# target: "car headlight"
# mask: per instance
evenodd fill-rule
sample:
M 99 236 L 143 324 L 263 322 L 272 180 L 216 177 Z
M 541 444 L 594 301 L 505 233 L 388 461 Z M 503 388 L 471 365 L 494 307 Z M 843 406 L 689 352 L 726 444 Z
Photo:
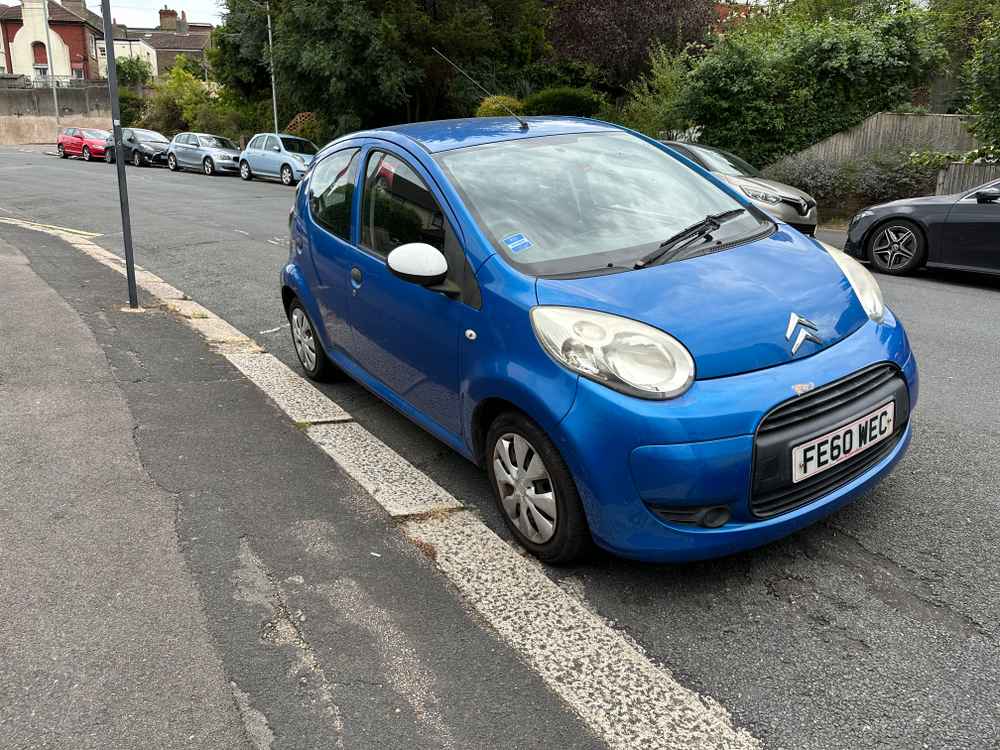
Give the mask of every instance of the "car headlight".
M 838 265 L 850 283 L 859 301 L 870 319 L 880 323 L 884 319 L 885 306 L 880 287 L 871 272 L 855 259 L 843 252 L 823 242 L 818 242 L 828 253 Z
M 781 197 L 778 195 L 760 188 L 744 184 L 738 185 L 742 191 L 753 200 L 774 204 L 781 202 Z
M 530 315 L 534 332 L 543 349 L 554 359 L 571 370 L 623 393 L 647 399 L 669 399 L 683 394 L 693 382 L 695 371 L 694 361 L 685 347 L 673 337 L 651 326 L 623 317 L 579 308 L 550 306 L 539 306 L 532 309 Z

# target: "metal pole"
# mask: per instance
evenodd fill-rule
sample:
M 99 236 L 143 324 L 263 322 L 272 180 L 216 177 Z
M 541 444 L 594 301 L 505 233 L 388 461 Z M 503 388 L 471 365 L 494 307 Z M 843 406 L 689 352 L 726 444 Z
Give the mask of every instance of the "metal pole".
M 128 195 L 121 132 L 117 74 L 114 47 L 114 34 L 109 0 L 101 0 L 105 40 L 107 65 L 107 74 L 113 121 L 113 144 L 120 200 L 129 302 L 129 306 L 134 309 L 138 307 Z
M 47 67 L 50 80 L 54 103 L 55 114 L 57 125 L 60 121 L 60 112 L 54 72 L 54 59 L 50 36 L 48 5 L 48 0 L 41 0 L 45 27 L 46 43 L 46 51 Z
M 267 16 L 268 41 L 270 65 L 270 73 L 272 93 L 273 120 L 275 133 L 279 133 L 278 122 L 274 68 L 272 28 L 271 17 L 269 5 L 269 0 L 265 4 Z

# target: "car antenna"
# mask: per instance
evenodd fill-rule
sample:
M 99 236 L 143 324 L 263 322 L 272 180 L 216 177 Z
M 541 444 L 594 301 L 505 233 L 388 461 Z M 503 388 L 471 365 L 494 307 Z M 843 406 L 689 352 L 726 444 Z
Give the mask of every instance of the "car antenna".
M 455 63 L 434 46 L 432 50 L 442 58 L 489 97 L 494 96 L 490 92 Z M 499 106 L 508 112 L 514 118 L 518 121 L 521 129 L 528 130 L 529 128 L 528 122 L 518 115 L 504 103 L 498 102 Z

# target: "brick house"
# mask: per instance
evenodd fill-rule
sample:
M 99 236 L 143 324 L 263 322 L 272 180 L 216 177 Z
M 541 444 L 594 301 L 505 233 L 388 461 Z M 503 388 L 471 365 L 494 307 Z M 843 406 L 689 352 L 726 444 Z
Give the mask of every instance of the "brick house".
M 47 0 L 23 0 L 22 5 L 0 6 L 0 37 L 2 41 L 3 66 L 6 73 L 34 78 L 53 76 L 57 79 L 96 79 L 100 77 L 97 42 L 104 37 L 101 17 L 87 9 L 85 0 L 63 0 L 62 4 Z M 42 2 L 48 2 L 49 32 L 52 48 L 48 50 Z
M 185 10 L 180 13 L 165 6 L 159 10 L 160 24 L 155 28 L 128 28 L 128 35 L 155 50 L 156 56 L 155 69 L 161 76 L 171 68 L 178 55 L 183 54 L 190 59 L 204 61 L 206 57 L 206 51 L 211 45 L 211 33 L 214 27 L 210 24 L 188 22 Z

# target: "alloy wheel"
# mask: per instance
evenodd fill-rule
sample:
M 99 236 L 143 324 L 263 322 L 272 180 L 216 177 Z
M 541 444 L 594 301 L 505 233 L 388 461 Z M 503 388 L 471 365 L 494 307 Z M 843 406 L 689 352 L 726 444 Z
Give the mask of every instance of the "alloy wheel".
M 240 165 L 240 175 L 242 179 L 247 180 L 251 180 L 251 172 L 248 163 L 244 161 Z
M 58 154 L 60 158 L 66 158 L 66 155 L 64 147 L 62 144 L 58 144 L 57 148 Z
M 88 147 L 84 147 L 82 154 L 84 161 L 91 162 L 91 153 Z
M 541 456 L 528 440 L 516 433 L 505 433 L 495 442 L 493 450 L 493 469 L 502 507 L 515 527 L 530 541 L 539 544 L 547 543 L 555 534 L 558 516 L 554 485 Z
M 889 271 L 899 270 L 909 264 L 919 249 L 919 241 L 913 231 L 906 227 L 897 225 L 889 225 L 880 231 L 872 244 L 872 253 L 874 257 L 882 267 Z
M 168 168 L 172 171 L 176 171 L 177 166 L 176 157 L 172 154 L 168 154 L 167 164 Z
M 291 168 L 287 166 L 283 166 L 281 172 L 281 180 L 284 185 L 289 186 L 291 185 L 293 180 Z
M 292 310 L 291 319 L 291 325 L 294 345 L 299 359 L 304 368 L 310 372 L 315 370 L 317 362 L 316 342 L 310 322 L 301 307 L 296 307 Z
M 132 161 L 135 167 L 142 167 L 142 156 L 138 151 L 134 151 Z
M 206 158 L 203 164 L 204 173 L 209 176 L 213 175 L 214 171 L 214 165 L 211 158 Z

